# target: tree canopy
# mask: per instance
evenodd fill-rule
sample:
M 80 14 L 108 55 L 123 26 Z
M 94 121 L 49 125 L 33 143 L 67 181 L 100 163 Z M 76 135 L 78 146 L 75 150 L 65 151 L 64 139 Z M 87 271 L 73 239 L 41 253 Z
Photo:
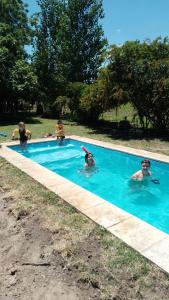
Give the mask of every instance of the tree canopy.
M 66 25 L 64 28 L 63 38 L 64 40 L 64 46 L 63 61 L 68 67 L 68 81 L 77 82 L 87 82 L 89 83 L 93 81 L 97 78 L 98 70 L 100 66 L 103 61 L 103 51 L 105 47 L 106 43 L 101 23 L 100 22 L 103 17 L 104 17 L 102 1 L 100 0 L 83 0 L 79 1 L 73 0 L 66 0 L 65 3 L 65 17 Z
M 167 38 L 163 39 L 159 38 L 151 42 L 147 41 L 141 43 L 138 41 L 125 43 L 123 46 L 119 47 L 113 45 L 109 53 L 109 62 L 107 67 L 107 71 L 109 75 L 109 87 L 106 83 L 109 95 L 109 101 L 118 99 L 119 103 L 131 102 L 137 111 L 141 125 L 144 127 L 150 124 L 156 128 L 163 129 L 169 126 L 169 92 L 168 88 L 169 78 L 169 42 Z
M 25 6 L 22 0 L 1 0 L 0 5 L 0 13 L 1 17 L 0 22 L 0 92 L 1 96 L 0 101 L 0 106 L 1 112 L 7 112 L 16 111 L 20 97 L 22 97 L 21 93 L 17 93 L 16 85 L 21 85 L 21 77 L 16 73 L 21 72 L 20 66 L 25 67 L 25 72 L 29 73 L 29 69 L 27 60 L 27 56 L 25 50 L 25 45 L 30 43 L 31 35 L 31 30 L 29 26 L 27 15 L 27 11 Z M 32 80 L 36 79 L 30 76 L 31 82 L 28 82 L 28 77 L 23 75 L 22 78 L 22 85 L 24 80 L 27 82 L 26 84 L 32 84 Z
M 102 54 L 107 41 L 104 39 L 102 27 L 99 20 L 103 18 L 103 12 L 102 1 L 90 0 L 84 0 L 78 1 L 70 0 L 66 1 L 60 0 L 39 0 L 40 11 L 39 16 L 39 20 L 36 27 L 35 50 L 33 62 L 36 70 L 44 104 L 52 106 L 54 102 L 56 106 L 56 99 L 61 99 L 57 96 L 65 96 L 66 86 L 73 82 L 90 83 L 96 79 L 99 68 L 103 59 Z

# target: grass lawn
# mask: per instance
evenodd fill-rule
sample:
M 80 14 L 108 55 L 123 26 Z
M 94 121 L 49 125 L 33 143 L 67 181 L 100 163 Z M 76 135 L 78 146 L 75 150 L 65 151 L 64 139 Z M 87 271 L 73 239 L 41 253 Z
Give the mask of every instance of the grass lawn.
M 114 237 L 101 227 L 95 224 L 86 217 L 77 212 L 71 207 L 53 193 L 48 191 L 42 186 L 26 175 L 6 162 L 0 158 L 0 187 L 4 188 L 9 188 L 9 193 L 16 199 L 10 209 L 15 216 L 22 210 L 38 210 L 44 219 L 43 225 L 52 232 L 59 232 L 56 240 L 54 236 L 52 247 L 57 254 L 61 256 L 64 261 L 64 268 L 71 269 L 71 273 L 76 273 L 79 281 L 84 285 L 91 285 L 99 291 L 99 299 L 109 300 L 122 299 L 154 299 L 168 299 L 169 289 L 169 277 L 157 267 L 138 254 L 137 252 L 128 247 L 122 242 Z M 140 135 L 140 131 L 124 134 L 113 130 L 109 114 L 104 120 L 100 120 L 96 126 L 87 126 L 80 125 L 75 122 L 64 120 L 66 135 L 73 134 L 136 148 L 162 153 L 169 155 L 169 142 L 165 139 Z M 48 132 L 54 133 L 55 129 L 56 120 L 46 119 L 30 116 L 25 119 L 19 118 L 27 123 L 27 128 L 32 131 L 32 137 L 37 138 Z M 7 138 L 0 137 L 0 141 L 9 141 L 11 138 L 11 132 L 16 126 L 18 120 L 15 122 L 1 123 L 0 130 L 7 134 Z M 93 253 L 88 256 L 88 252 Z
M 139 129 L 130 132 L 126 132 L 120 131 L 113 129 L 113 122 L 110 120 L 112 112 L 104 114 L 104 120 L 100 120 L 96 125 L 90 125 L 90 126 L 78 124 L 67 120 L 63 120 L 65 125 L 65 131 L 67 136 L 73 134 L 77 135 L 114 143 L 127 146 L 146 150 L 165 154 L 169 156 L 169 136 L 164 138 L 157 138 L 156 135 L 150 135 L 146 133 L 143 134 Z M 39 117 L 29 116 L 25 118 L 18 116 L 18 119 L 15 121 L 6 123 L 0 122 L 0 131 L 7 134 L 7 138 L 0 137 L 0 141 L 6 141 L 11 140 L 11 134 L 13 129 L 17 127 L 18 120 L 23 120 L 27 124 L 27 128 L 32 131 L 32 138 L 38 138 L 42 137 L 46 133 L 54 133 L 57 120 L 40 118 Z M 125 114 L 126 116 L 126 110 L 120 112 L 121 120 Z M 131 108 L 128 114 L 130 116 L 129 119 L 131 119 Z M 112 119 L 115 120 L 115 116 L 113 111 Z
M 52 241 L 48 247 L 47 253 L 51 252 L 55 254 L 56 261 L 62 263 L 62 271 L 68 273 L 70 278 L 73 278 L 73 283 L 80 284 L 82 290 L 90 287 L 95 290 L 92 298 L 84 298 L 87 300 L 91 299 L 106 300 L 151 299 L 155 300 L 164 299 L 168 300 L 169 288 L 169 277 L 156 266 L 140 255 L 134 250 L 128 247 L 101 227 L 97 225 L 86 217 L 79 213 L 56 195 L 46 189 L 27 175 L 0 158 L 0 191 L 7 191 L 3 199 L 9 199 L 9 207 L 8 205 L 9 214 L 15 215 L 17 220 L 20 215 L 30 216 L 29 222 L 27 216 L 23 220 L 24 228 L 27 222 L 31 223 L 31 211 L 34 215 L 37 213 L 41 216 L 43 228 L 53 234 Z

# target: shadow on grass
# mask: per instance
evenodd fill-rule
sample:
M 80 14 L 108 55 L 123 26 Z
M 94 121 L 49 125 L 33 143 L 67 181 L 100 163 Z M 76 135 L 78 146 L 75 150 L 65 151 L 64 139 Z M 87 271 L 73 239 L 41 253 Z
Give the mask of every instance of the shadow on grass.
M 118 126 L 117 122 L 116 122 L 100 120 L 97 122 L 98 123 L 85 125 L 89 130 L 91 129 L 90 135 L 91 134 L 101 134 L 108 135 L 106 136 L 115 140 L 123 140 L 128 141 L 132 139 L 133 140 L 140 140 L 144 139 L 146 140 L 159 139 L 162 141 L 169 141 L 169 131 L 150 129 L 144 129 L 131 127 L 130 129 L 119 129 Z
M 16 114 L 6 114 L 0 115 L 0 125 L 3 126 L 11 125 L 15 125 L 21 121 L 22 121 L 27 124 L 39 124 L 43 123 L 38 119 L 38 116 L 34 113 L 23 112 L 19 112 Z

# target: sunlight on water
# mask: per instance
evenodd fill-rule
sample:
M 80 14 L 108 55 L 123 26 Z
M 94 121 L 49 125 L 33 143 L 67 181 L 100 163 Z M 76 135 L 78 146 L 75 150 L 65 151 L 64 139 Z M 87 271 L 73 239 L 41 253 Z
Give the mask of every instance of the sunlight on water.
M 56 141 L 31 144 L 29 144 L 26 151 L 22 152 L 21 151 L 18 146 L 12 146 L 11 148 L 47 168 L 79 185 L 132 214 L 160 229 L 168 233 L 169 233 L 169 186 L 168 182 L 169 174 L 169 164 L 167 164 L 151 160 L 151 165 L 152 177 L 159 180 L 161 184 L 156 184 L 151 182 L 150 178 L 140 182 L 135 182 L 130 180 L 131 175 L 140 168 L 141 157 L 136 156 L 117 151 L 110 150 L 102 147 L 98 147 L 90 144 L 83 143 L 83 144 L 94 156 L 97 168 L 89 172 L 83 170 L 85 153 L 81 148 L 82 143 L 79 142 L 74 140 L 66 140 L 64 146 L 59 146 Z

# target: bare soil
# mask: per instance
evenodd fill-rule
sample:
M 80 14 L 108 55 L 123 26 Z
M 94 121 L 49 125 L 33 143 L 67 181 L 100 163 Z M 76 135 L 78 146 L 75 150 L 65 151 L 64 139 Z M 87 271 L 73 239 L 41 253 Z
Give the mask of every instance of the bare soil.
M 99 292 L 94 288 L 87 285 L 83 285 L 79 282 L 76 274 L 72 275 L 72 272 L 67 269 L 64 270 L 64 260 L 58 253 L 51 253 L 49 246 L 53 240 L 52 238 L 52 234 L 49 230 L 45 230 L 42 226 L 41 216 L 39 216 L 38 211 L 31 211 L 29 215 L 26 211 L 20 211 L 17 217 L 14 217 L 10 212 L 10 206 L 11 202 L 16 201 L 11 197 L 5 197 L 5 191 L 1 187 L 0 194 L 0 278 L 0 300 L 13 300 L 17 299 L 24 300 L 55 300 L 99 299 Z
M 118 300 L 169 300 L 169 276 L 156 266 L 102 228 L 78 212 L 53 193 L 49 191 L 25 174 L 0 158 L 0 300 Z

